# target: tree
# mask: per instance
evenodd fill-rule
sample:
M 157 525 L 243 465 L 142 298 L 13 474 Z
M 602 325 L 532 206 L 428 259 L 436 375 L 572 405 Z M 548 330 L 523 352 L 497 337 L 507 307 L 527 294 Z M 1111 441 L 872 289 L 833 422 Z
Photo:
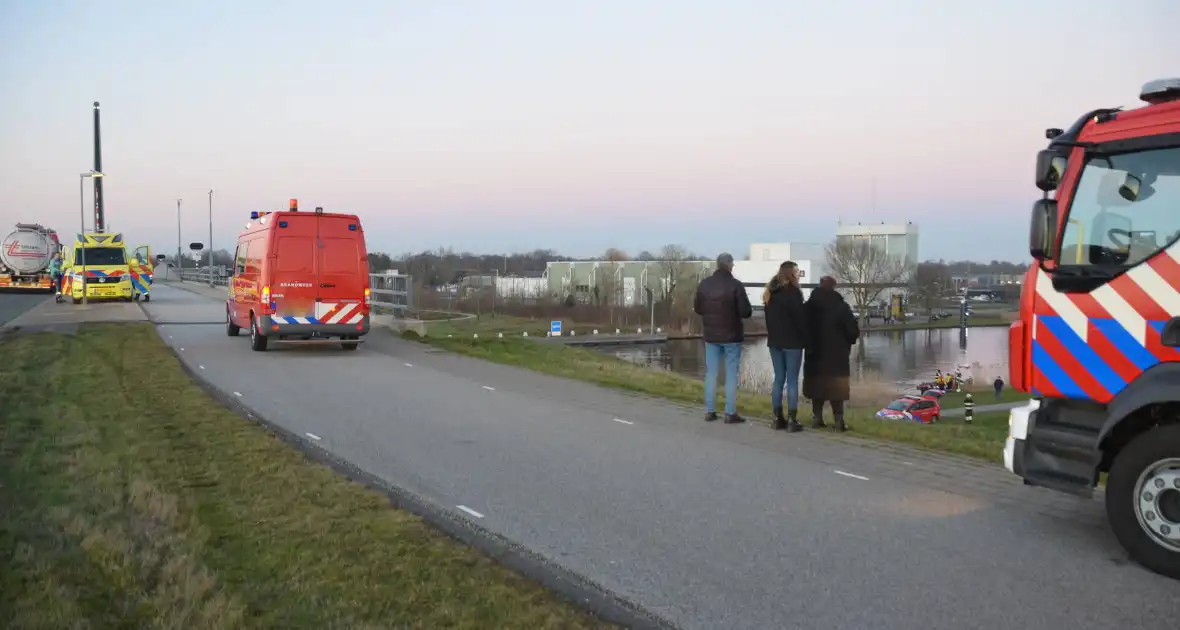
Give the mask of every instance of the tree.
M 888 255 L 884 249 L 873 244 L 867 239 L 839 239 L 825 247 L 828 267 L 851 295 L 855 308 L 867 322 L 870 308 L 889 287 L 904 283 L 908 279 L 909 271 L 903 263 L 895 257 Z
M 927 314 L 931 313 L 936 303 L 950 292 L 953 288 L 949 266 L 940 262 L 925 262 L 917 265 L 914 271 L 910 289 L 913 302 L 915 306 L 919 306 L 927 311 Z
M 681 284 L 681 280 L 686 272 L 685 262 L 688 258 L 688 252 L 685 247 L 674 244 L 669 244 L 662 247 L 659 254 L 658 267 L 659 296 L 661 300 L 674 300 L 676 295 L 676 288 Z

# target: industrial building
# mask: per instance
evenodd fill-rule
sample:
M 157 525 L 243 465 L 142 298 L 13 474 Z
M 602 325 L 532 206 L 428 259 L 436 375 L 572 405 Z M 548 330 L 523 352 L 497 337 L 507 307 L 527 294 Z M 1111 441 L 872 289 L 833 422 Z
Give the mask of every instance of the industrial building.
M 673 262 L 655 261 L 569 261 L 548 263 L 544 276 L 547 280 L 548 291 L 554 298 L 563 299 L 571 295 L 579 302 L 610 300 L 620 306 L 634 306 L 648 303 L 647 290 L 651 290 L 656 300 L 661 300 L 668 293 L 673 277 L 679 287 L 689 284 L 694 287 L 704 277 L 712 273 L 717 262 L 710 261 L 677 261 Z
M 883 248 L 887 255 L 893 257 L 910 268 L 916 267 L 919 260 L 919 230 L 916 224 L 907 221 L 903 224 L 887 224 L 883 222 L 878 224 L 857 223 L 853 224 L 837 223 L 836 238 L 837 243 L 852 240 L 867 239 L 873 244 Z

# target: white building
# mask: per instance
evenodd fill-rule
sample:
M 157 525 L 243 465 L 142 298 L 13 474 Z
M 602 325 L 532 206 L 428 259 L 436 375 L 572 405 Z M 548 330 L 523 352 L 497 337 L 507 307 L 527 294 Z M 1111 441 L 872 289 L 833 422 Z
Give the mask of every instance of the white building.
M 735 261 L 733 271 L 734 277 L 745 285 L 751 304 L 756 308 L 760 308 L 762 304 L 762 293 L 765 286 L 777 273 L 782 262 L 789 259 L 764 261 L 751 259 L 744 261 Z M 807 260 L 792 260 L 797 264 L 801 288 L 805 300 L 810 294 L 811 290 L 818 282 L 818 278 L 813 277 L 813 261 Z
M 919 234 L 918 225 L 911 222 L 900 224 L 887 224 L 882 222 L 878 224 L 863 223 L 849 224 L 839 223 L 836 228 L 836 242 L 854 239 L 866 239 L 875 245 L 882 246 L 887 254 L 901 261 L 911 268 L 915 267 L 919 260 Z
M 786 242 L 782 243 L 754 243 L 749 246 L 748 260 L 764 262 L 773 261 L 801 260 L 818 261 L 825 259 L 825 245 L 818 243 L 805 243 Z

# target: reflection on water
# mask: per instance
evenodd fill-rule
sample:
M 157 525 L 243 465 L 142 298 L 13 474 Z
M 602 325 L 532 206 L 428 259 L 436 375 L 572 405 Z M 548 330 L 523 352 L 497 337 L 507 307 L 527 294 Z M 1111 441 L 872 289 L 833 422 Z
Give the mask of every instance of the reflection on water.
M 853 381 L 859 383 L 879 383 L 901 391 L 910 390 L 920 382 L 932 380 L 936 370 L 952 373 L 957 367 L 980 383 L 991 382 L 997 375 L 1007 379 L 1008 365 L 1007 327 L 981 327 L 969 329 L 944 329 L 874 332 L 866 332 L 852 351 Z M 602 351 L 626 360 L 701 378 L 704 374 L 704 344 L 700 339 L 671 341 L 664 344 L 616 347 L 603 347 Z M 743 347 L 742 368 L 742 383 L 744 387 L 759 391 L 768 391 L 773 375 L 765 338 L 748 339 Z

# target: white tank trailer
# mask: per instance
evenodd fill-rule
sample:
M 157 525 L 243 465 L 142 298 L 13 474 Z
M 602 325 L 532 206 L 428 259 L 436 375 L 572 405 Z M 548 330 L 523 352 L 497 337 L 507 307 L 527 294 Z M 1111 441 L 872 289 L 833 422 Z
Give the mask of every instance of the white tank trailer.
M 62 247 L 55 231 L 38 224 L 18 223 L 13 231 L 0 242 L 0 290 L 9 289 L 33 289 L 49 291 L 53 290 L 49 268 L 54 254 L 58 253 Z

